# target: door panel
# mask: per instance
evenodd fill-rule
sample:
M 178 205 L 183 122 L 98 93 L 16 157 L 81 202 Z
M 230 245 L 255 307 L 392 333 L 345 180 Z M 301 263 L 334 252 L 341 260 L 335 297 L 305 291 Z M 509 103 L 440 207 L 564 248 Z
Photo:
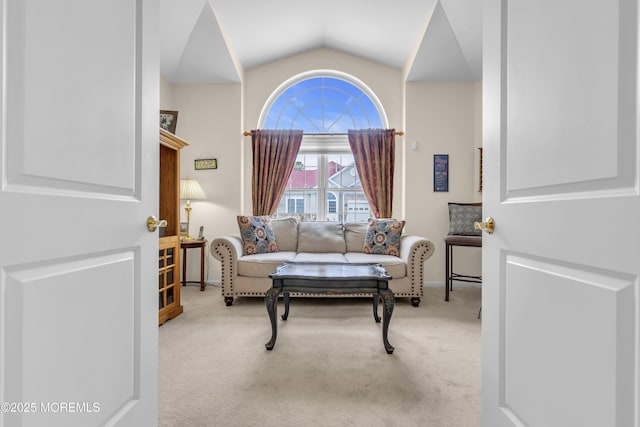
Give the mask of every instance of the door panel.
M 484 214 L 495 218 L 495 232 L 483 238 L 483 425 L 543 427 L 639 426 L 639 320 L 640 313 L 640 220 L 637 97 L 638 2 L 521 1 L 489 0 L 485 9 L 483 105 Z
M 129 1 L 107 2 L 72 1 L 68 6 L 75 9 L 73 14 L 58 2 L 28 0 L 24 2 L 9 1 L 7 5 L 7 76 L 13 83 L 7 87 L 7 146 L 7 183 L 60 188 L 64 193 L 73 190 L 131 195 L 135 182 L 135 154 L 139 149 L 140 139 L 136 137 L 136 109 L 140 102 L 136 93 L 136 81 L 141 75 L 135 72 L 136 46 L 142 38 L 142 27 L 136 24 L 136 3 Z M 66 139 L 65 153 L 59 145 L 50 143 L 51 135 L 58 135 Z
M 604 180 L 618 176 L 618 141 L 619 125 L 618 92 L 627 92 L 635 87 L 635 81 L 619 81 L 619 56 L 636 56 L 635 52 L 618 45 L 619 32 L 629 28 L 619 28 L 618 7 L 604 7 L 602 2 L 577 2 L 566 1 L 549 3 L 546 8 L 535 4 L 509 4 L 506 22 L 506 70 L 508 78 L 504 109 L 506 124 L 507 173 L 506 188 L 509 195 L 544 194 L 573 191 L 571 184 L 589 182 L 588 190 L 592 190 L 596 180 Z M 579 13 L 575 13 L 576 5 L 581 9 Z M 544 174 L 534 172 L 543 168 Z M 568 18 L 571 26 L 567 29 Z
M 22 384 L 21 396 L 28 396 L 29 402 L 43 402 L 36 413 L 25 417 L 28 425 L 46 425 L 58 408 L 58 402 L 76 402 L 78 396 L 91 396 L 89 401 L 77 402 L 86 406 L 74 419 L 74 425 L 100 425 L 119 415 L 119 411 L 133 400 L 136 393 L 136 378 L 141 374 L 133 338 L 140 332 L 138 303 L 134 294 L 134 265 L 139 262 L 135 253 L 130 251 L 116 254 L 93 254 L 87 257 L 75 257 L 70 260 L 49 260 L 45 263 L 7 268 L 7 299 L 13 302 L 6 312 L 7 323 L 22 333 L 7 337 L 6 346 L 10 353 L 12 370 L 8 374 L 8 384 Z M 83 303 L 69 304 L 70 297 Z M 34 319 L 46 319 L 46 327 L 40 322 Z M 84 359 L 97 362 L 87 364 Z M 46 356 L 41 352 L 46 349 Z
M 0 402 L 21 403 L 12 411 L 0 411 L 0 426 L 33 426 L 154 425 L 157 421 L 157 234 L 146 231 L 146 216 L 158 214 L 158 108 L 157 5 L 149 0 L 74 0 L 57 3 L 45 0 L 3 0 L 0 10 L 3 85 L 1 89 L 0 156 L 0 365 Z
M 589 266 L 567 265 L 550 260 L 512 254 L 505 256 L 506 272 L 501 293 L 504 326 L 500 338 L 503 348 L 501 357 L 504 361 L 500 391 L 505 411 L 526 426 L 552 426 L 570 414 L 575 425 L 589 425 L 610 426 L 616 425 L 616 401 L 627 399 L 627 408 L 632 409 L 633 383 L 627 380 L 634 367 L 629 351 L 636 332 L 634 325 L 624 321 L 634 317 L 634 291 L 636 284 L 633 276 L 595 270 Z M 567 394 L 567 390 L 591 390 L 588 397 L 573 393 Z M 600 384 L 597 388 L 591 389 L 593 384 Z

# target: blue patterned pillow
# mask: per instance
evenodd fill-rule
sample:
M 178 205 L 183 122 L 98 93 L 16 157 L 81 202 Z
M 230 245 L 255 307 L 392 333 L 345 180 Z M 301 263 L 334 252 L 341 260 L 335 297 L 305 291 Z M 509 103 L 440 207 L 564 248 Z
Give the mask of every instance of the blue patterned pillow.
M 276 243 L 274 231 L 271 226 L 271 220 L 269 216 L 239 216 L 237 218 L 241 237 L 243 244 L 243 255 L 247 255 L 274 252 L 278 252 L 278 248 Z
M 363 252 L 370 254 L 381 254 L 399 256 L 400 252 L 400 243 L 402 231 L 406 221 L 399 221 L 395 219 L 370 219 L 368 228 L 365 237 Z
M 481 236 L 481 230 L 474 230 L 474 222 L 482 221 L 482 205 L 468 205 L 449 203 L 449 214 L 450 224 L 449 235 Z

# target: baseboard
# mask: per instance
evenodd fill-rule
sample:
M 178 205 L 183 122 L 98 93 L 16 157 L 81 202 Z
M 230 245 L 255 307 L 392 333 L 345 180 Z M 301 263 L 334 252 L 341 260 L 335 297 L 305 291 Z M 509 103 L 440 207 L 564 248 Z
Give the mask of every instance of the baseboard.
M 453 284 L 454 288 L 482 288 L 481 284 L 468 282 L 456 281 L 454 279 Z M 424 284 L 423 282 L 423 287 L 444 287 L 444 282 L 425 282 Z

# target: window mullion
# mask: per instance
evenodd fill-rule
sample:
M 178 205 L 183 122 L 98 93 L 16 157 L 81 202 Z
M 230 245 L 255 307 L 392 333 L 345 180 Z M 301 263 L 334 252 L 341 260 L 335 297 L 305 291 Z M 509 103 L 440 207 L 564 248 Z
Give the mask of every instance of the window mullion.
M 327 199 L 327 160 L 328 156 L 325 154 L 319 154 L 318 157 L 318 181 L 317 179 L 318 187 L 318 220 L 325 221 L 327 218 L 327 205 L 326 207 Z

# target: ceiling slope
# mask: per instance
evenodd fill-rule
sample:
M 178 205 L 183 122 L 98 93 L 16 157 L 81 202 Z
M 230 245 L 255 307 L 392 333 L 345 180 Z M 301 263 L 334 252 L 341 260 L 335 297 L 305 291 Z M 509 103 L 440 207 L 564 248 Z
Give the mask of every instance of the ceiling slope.
M 161 34 L 160 48 L 161 72 L 164 78 L 173 83 L 215 83 L 240 82 L 240 76 L 230 53 L 211 6 L 207 0 L 161 0 L 160 10 Z
M 238 82 L 246 69 L 316 48 L 332 48 L 402 70 L 413 56 L 407 75 L 410 81 L 446 81 L 481 80 L 481 27 L 482 2 L 478 0 L 351 0 L 327 0 L 311 9 L 308 3 L 292 0 L 159 0 L 161 32 L 160 48 L 161 74 L 171 83 L 213 83 Z
M 460 46 L 441 3 L 437 2 L 431 18 L 407 76 L 407 81 L 465 81 L 474 80 L 472 72 Z

